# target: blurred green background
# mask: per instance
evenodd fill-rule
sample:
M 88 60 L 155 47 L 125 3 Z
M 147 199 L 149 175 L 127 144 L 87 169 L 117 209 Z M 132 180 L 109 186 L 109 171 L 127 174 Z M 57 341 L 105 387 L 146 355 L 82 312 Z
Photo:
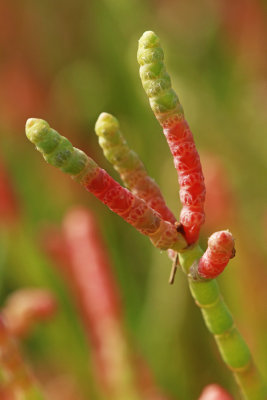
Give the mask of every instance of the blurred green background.
M 237 390 L 230 373 L 221 361 L 212 338 L 207 331 L 189 293 L 185 276 L 179 271 L 173 288 L 167 284 L 171 264 L 167 256 L 152 248 L 149 240 L 138 233 L 59 171 L 46 164 L 25 137 L 24 127 L 27 117 L 45 118 L 52 126 L 91 156 L 116 179 L 116 175 L 101 153 L 94 130 L 95 121 L 103 110 L 118 117 L 128 142 L 144 162 L 150 174 L 160 185 L 170 207 L 179 216 L 178 186 L 176 172 L 161 130 L 151 111 L 140 81 L 136 57 L 137 41 L 145 30 L 154 30 L 160 37 L 165 52 L 166 64 L 192 130 L 203 161 L 207 184 L 207 221 L 201 240 L 205 248 L 207 238 L 213 231 L 228 228 L 232 231 L 236 239 L 237 256 L 219 280 L 224 296 L 232 311 L 238 326 L 246 339 L 263 374 L 267 379 L 267 184 L 267 3 L 263 0 L 201 0 L 197 2 L 192 0 L 90 0 L 63 1 L 1 0 L 0 8 L 0 157 L 7 170 L 17 199 L 19 214 L 15 223 L 1 226 L 1 304 L 9 292 L 23 286 L 38 286 L 51 288 L 59 302 L 58 315 L 49 323 L 37 328 L 24 344 L 29 357 L 36 366 L 47 365 L 52 369 L 73 374 L 86 397 L 96 398 L 93 379 L 88 373 L 88 349 L 73 301 L 61 276 L 41 247 L 41 231 L 49 224 L 60 224 L 69 207 L 82 204 L 95 211 L 109 249 L 116 278 L 120 287 L 125 315 L 125 323 L 133 341 L 146 358 L 161 388 L 173 398 L 187 400 L 196 399 L 204 385 L 213 382 L 221 383 L 238 398 Z

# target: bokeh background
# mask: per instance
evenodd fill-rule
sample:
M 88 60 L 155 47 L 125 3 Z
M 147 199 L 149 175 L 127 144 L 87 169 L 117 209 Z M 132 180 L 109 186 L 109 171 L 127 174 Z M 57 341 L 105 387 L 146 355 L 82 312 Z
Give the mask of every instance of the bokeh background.
M 1 305 L 9 293 L 18 288 L 29 286 L 50 288 L 54 292 L 59 304 L 57 315 L 48 323 L 36 328 L 22 344 L 28 358 L 37 370 L 44 368 L 73 376 L 85 398 L 99 398 L 90 365 L 90 353 L 73 299 L 55 264 L 44 250 L 44 232 L 52 226 L 60 226 L 64 216 L 71 207 L 82 205 L 94 211 L 109 251 L 114 273 L 120 289 L 126 328 L 134 344 L 147 360 L 158 384 L 171 397 L 186 400 L 196 399 L 203 387 L 210 382 L 219 382 L 238 398 L 237 390 L 230 373 L 221 361 L 212 338 L 205 328 L 199 312 L 190 296 L 185 276 L 179 271 L 173 288 L 167 284 L 171 263 L 167 256 L 152 247 L 148 239 L 142 236 L 59 171 L 45 163 L 25 137 L 24 127 L 27 117 L 43 118 L 75 145 L 83 149 L 113 176 L 117 177 L 101 153 L 94 130 L 95 121 L 102 110 L 118 116 L 129 145 L 140 155 L 150 174 L 160 185 L 170 207 L 179 216 L 178 185 L 173 163 L 159 126 L 153 116 L 140 82 L 136 58 L 137 42 L 144 30 L 154 30 L 160 37 L 165 51 L 167 67 L 186 114 L 201 155 L 207 183 L 207 221 L 200 240 L 205 248 L 207 238 L 213 231 L 228 228 L 232 231 L 236 239 L 237 256 L 219 279 L 223 294 L 233 313 L 237 324 L 252 350 L 262 374 L 267 378 L 267 184 L 267 4 L 265 0 L 179 0 L 89 0 L 64 1 L 0 0 L 0 156 L 2 168 L 13 194 L 6 203 L 2 192 L 0 197 L 1 223 L 0 262 L 1 266 Z

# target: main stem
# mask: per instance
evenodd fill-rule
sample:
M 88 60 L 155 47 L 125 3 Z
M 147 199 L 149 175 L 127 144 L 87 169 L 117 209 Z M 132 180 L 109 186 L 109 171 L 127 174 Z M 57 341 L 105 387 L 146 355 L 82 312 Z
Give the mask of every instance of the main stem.
M 245 400 L 267 400 L 267 389 L 253 361 L 249 348 L 240 333 L 236 327 L 232 316 L 220 293 L 219 287 L 215 279 L 209 280 L 194 280 L 190 273 L 190 268 L 204 254 L 199 245 L 195 246 L 179 254 L 179 260 L 183 270 L 187 276 L 190 290 L 196 304 L 200 309 L 206 326 L 214 337 L 223 360 L 227 366 L 232 372 L 240 388 Z

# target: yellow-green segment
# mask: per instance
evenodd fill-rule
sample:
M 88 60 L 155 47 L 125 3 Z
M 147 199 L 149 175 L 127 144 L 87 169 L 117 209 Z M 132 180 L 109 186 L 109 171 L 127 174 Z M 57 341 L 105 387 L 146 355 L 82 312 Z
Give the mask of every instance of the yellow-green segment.
M 157 35 L 151 31 L 147 31 L 142 36 L 139 41 L 138 53 L 137 54 L 137 59 L 140 66 L 140 75 L 143 87 L 149 99 L 150 105 L 156 117 L 162 125 L 166 119 L 167 119 L 174 115 L 183 116 L 183 110 L 177 95 L 173 89 L 172 89 L 170 76 L 166 70 L 164 63 L 164 54 L 160 44 L 160 41 Z

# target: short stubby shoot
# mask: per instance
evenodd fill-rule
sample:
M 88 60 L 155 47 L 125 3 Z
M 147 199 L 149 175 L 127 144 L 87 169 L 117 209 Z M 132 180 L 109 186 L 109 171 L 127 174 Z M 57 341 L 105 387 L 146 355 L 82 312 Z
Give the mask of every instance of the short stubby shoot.
M 208 247 L 206 251 L 199 261 L 198 270 L 199 275 L 204 278 L 211 279 L 216 277 L 223 272 L 229 261 L 233 257 L 235 253 L 234 245 L 235 245 L 234 239 L 232 235 L 228 230 L 216 232 L 211 235 L 208 241 Z

